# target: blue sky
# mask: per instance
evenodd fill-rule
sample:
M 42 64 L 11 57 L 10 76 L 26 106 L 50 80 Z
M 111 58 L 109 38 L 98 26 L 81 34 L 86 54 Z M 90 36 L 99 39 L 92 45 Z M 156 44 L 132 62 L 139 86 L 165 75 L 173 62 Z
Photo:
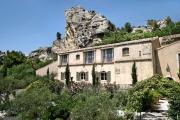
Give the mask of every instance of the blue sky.
M 0 50 L 4 51 L 7 50 L 19 50 L 27 54 L 31 51 L 39 47 L 44 46 L 51 46 L 56 37 L 56 32 L 60 31 L 63 35 L 65 31 L 65 19 L 64 12 L 66 9 L 76 5 L 80 5 L 89 10 L 94 10 L 101 14 L 105 16 L 110 20 L 118 27 L 123 26 L 125 22 L 130 22 L 131 24 L 136 26 L 141 25 L 145 25 L 148 19 L 161 19 L 165 17 L 170 16 L 175 21 L 180 21 L 180 0 L 0 0 Z

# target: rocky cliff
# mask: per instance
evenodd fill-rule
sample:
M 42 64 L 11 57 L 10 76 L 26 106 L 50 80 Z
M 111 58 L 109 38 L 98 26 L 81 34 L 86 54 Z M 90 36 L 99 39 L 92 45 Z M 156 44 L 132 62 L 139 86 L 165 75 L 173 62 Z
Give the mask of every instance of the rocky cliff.
M 53 54 L 54 54 L 51 49 L 51 47 L 41 47 L 33 51 L 29 54 L 29 58 L 34 59 L 39 59 L 41 61 L 45 61 L 54 59 L 53 58 Z
M 115 29 L 114 25 L 105 17 L 103 15 L 99 14 L 94 11 L 89 11 L 79 6 L 77 6 L 66 10 L 65 12 L 66 20 L 66 28 L 65 37 L 63 38 L 62 39 L 59 33 L 57 34 L 57 38 L 53 43 L 52 50 L 56 53 L 64 51 L 72 50 L 89 46 L 93 46 L 94 44 L 99 43 L 101 42 L 101 38 L 104 34 L 106 32 L 111 31 Z

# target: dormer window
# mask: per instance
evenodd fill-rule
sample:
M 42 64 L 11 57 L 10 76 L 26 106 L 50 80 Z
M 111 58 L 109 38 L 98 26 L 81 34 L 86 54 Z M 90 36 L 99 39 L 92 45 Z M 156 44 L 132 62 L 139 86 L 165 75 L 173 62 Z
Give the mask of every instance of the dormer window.
M 122 51 L 122 56 L 129 56 L 129 48 L 123 48 Z

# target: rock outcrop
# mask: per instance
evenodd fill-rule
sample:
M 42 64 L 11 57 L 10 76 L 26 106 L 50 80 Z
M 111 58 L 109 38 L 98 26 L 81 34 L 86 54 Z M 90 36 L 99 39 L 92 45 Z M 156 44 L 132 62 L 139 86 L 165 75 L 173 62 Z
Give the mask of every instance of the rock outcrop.
M 94 11 L 89 11 L 79 6 L 75 7 L 73 7 L 65 11 L 66 21 L 66 28 L 65 37 L 62 39 L 57 37 L 57 40 L 54 41 L 53 44 L 52 50 L 56 53 L 64 51 L 72 50 L 89 46 L 93 46 L 94 44 L 99 43 L 101 42 L 101 38 L 104 34 L 106 32 L 111 31 L 115 28 L 113 24 L 105 17 L 104 16 L 99 14 Z
M 51 49 L 51 47 L 42 47 L 38 48 L 38 49 L 33 51 L 29 54 L 29 58 L 34 59 L 39 59 L 41 61 L 45 61 L 54 59 L 53 58 L 53 54 L 54 54 Z
M 1 51 L 0 52 L 0 58 L 4 57 L 6 53 Z

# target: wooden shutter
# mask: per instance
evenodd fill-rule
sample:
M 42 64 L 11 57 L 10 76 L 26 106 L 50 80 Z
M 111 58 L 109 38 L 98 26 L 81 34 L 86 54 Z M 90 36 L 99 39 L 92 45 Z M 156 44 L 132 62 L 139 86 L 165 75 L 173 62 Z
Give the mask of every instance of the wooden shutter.
M 65 73 L 61 72 L 61 80 L 64 80 L 65 76 Z
M 107 81 L 110 82 L 111 80 L 111 72 L 109 70 L 107 73 Z
M 88 81 L 88 72 L 85 72 L 85 80 Z
M 98 77 L 99 82 L 101 79 L 101 73 L 100 72 L 96 72 L 96 80 Z
M 80 76 L 79 72 L 76 72 L 76 80 L 79 81 L 80 80 Z

